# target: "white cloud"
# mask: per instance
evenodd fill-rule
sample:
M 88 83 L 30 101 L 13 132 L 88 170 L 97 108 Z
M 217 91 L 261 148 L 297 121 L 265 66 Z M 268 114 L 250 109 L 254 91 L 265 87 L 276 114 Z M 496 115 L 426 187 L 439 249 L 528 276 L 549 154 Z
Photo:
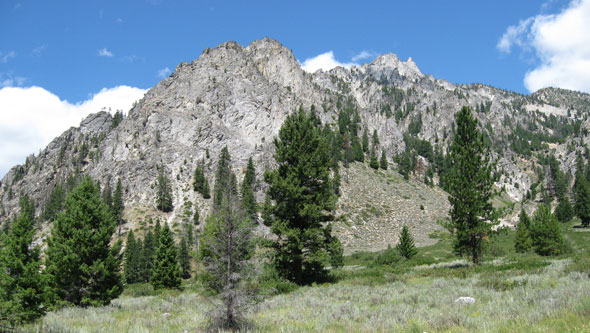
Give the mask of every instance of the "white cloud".
M 362 51 L 351 58 L 352 63 L 353 62 L 357 62 L 360 60 L 368 59 L 376 56 L 376 54 L 375 53 L 364 50 Z
M 164 78 L 168 76 L 171 72 L 172 71 L 168 68 L 170 67 L 166 67 L 162 69 L 160 69 L 157 73 L 157 77 Z
M 327 52 L 311 58 L 306 59 L 301 66 L 304 71 L 312 73 L 320 69 L 326 71 L 339 66 L 347 68 L 358 64 L 354 63 L 342 63 L 337 61 L 334 57 L 333 51 L 329 51 Z
M 9 51 L 8 53 L 4 54 L 1 51 L 0 54 L 0 63 L 7 63 L 10 58 L 12 58 L 16 57 L 16 55 L 15 51 Z
M 590 0 L 572 0 L 567 7 L 557 14 L 538 15 L 523 21 L 517 26 L 509 27 L 496 46 L 500 51 L 508 53 L 513 45 L 520 46 L 524 52 L 534 50 L 539 62 L 538 66 L 526 73 L 524 80 L 525 87 L 531 92 L 542 88 L 551 86 L 590 92 Z
M 98 55 L 102 57 L 113 57 L 114 55 L 113 53 L 109 51 L 105 48 L 98 50 Z
M 0 88 L 7 87 L 18 86 L 22 86 L 27 80 L 27 78 L 18 76 L 13 76 L 11 72 L 10 72 L 5 75 L 2 73 L 0 73 Z
M 46 43 L 35 48 L 31 51 L 31 54 L 36 57 L 40 57 L 42 54 L 47 48 L 48 47 Z
M 85 101 L 73 104 L 61 99 L 52 93 L 40 87 L 29 87 L 25 88 L 7 87 L 0 89 L 0 177 L 4 175 L 11 166 L 24 163 L 26 156 L 37 152 L 70 127 L 79 125 L 81 120 L 91 113 L 110 108 L 112 113 L 119 109 L 127 112 L 135 101 L 143 97 L 147 90 L 126 86 L 119 86 L 109 89 L 105 88 Z

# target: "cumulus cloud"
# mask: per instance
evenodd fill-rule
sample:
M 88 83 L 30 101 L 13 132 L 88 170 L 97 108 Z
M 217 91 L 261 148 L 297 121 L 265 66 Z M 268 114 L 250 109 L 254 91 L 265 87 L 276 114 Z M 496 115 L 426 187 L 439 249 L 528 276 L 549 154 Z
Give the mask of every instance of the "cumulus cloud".
M 15 51 L 8 51 L 10 52 L 3 54 L 5 53 L 0 52 L 0 63 L 7 63 L 10 58 L 12 58 L 16 57 L 16 55 Z
M 531 92 L 542 88 L 551 86 L 590 92 L 590 0 L 572 0 L 567 7 L 557 14 L 541 14 L 522 21 L 517 25 L 508 27 L 506 31 L 497 44 L 498 50 L 508 54 L 513 46 L 520 46 L 524 52 L 534 51 L 535 57 L 539 60 L 537 67 L 526 73 L 524 80 L 525 87 Z
M 0 89 L 0 177 L 4 175 L 11 166 L 24 163 L 26 156 L 37 152 L 70 127 L 79 125 L 81 120 L 91 113 L 97 112 L 104 109 L 113 111 L 120 110 L 127 112 L 135 101 L 143 97 L 147 90 L 126 86 L 120 86 L 112 88 L 103 89 L 85 101 L 73 104 L 40 87 L 7 87 Z
M 162 69 L 160 69 L 157 73 L 157 77 L 164 78 L 168 76 L 171 72 L 172 71 L 168 68 L 170 67 L 166 67 Z
M 114 55 L 115 54 L 109 51 L 105 48 L 98 50 L 98 56 L 105 57 L 113 57 Z
M 339 66 L 347 68 L 358 64 L 354 63 L 342 63 L 336 60 L 332 50 L 327 52 L 311 58 L 306 59 L 301 66 L 303 70 L 312 73 L 320 69 L 326 71 Z

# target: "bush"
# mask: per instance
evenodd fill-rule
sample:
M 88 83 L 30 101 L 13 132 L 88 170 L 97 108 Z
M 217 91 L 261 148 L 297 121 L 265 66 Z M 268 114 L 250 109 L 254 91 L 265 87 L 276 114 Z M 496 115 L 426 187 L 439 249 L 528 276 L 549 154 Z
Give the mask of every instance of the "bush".
M 537 254 L 545 256 L 559 255 L 568 251 L 562 234 L 560 225 L 556 218 L 551 212 L 550 206 L 540 205 L 534 215 L 530 231 L 534 250 Z
M 401 259 L 397 251 L 389 245 L 387 249 L 376 258 L 375 263 L 381 265 L 392 265 L 396 263 Z

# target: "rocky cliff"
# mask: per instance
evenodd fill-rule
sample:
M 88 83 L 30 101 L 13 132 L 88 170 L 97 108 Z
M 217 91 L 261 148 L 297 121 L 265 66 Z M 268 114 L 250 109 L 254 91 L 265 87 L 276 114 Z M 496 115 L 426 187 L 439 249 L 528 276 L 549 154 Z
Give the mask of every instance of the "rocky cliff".
M 517 140 L 531 140 L 514 135 L 524 128 L 526 133 L 542 133 L 544 149 L 557 157 L 564 172 L 573 173 L 576 151 L 583 151 L 588 141 L 590 95 L 558 89 L 546 89 L 527 96 L 479 84 L 457 85 L 423 74 L 412 60 L 402 61 L 393 54 L 382 55 L 370 63 L 348 69 L 338 67 L 328 72 L 305 73 L 290 50 L 276 41 L 266 38 L 244 47 L 234 42 L 228 42 L 204 51 L 196 61 L 180 63 L 173 73 L 150 90 L 117 125 L 110 114 L 101 112 L 89 116 L 76 128 L 71 128 L 55 139 L 38 155 L 29 155 L 25 164 L 13 167 L 2 180 L 0 192 L 0 223 L 6 223 L 18 210 L 18 197 L 25 192 L 35 199 L 40 214 L 53 187 L 76 174 L 89 174 L 103 185 L 109 183 L 113 189 L 118 178 L 122 180 L 124 189 L 126 228 L 136 228 L 146 217 L 159 217 L 174 225 L 186 223 L 190 211 L 197 206 L 203 216 L 207 214 L 211 203 L 192 190 L 193 171 L 199 161 L 205 161 L 206 173 L 211 185 L 218 152 L 227 145 L 232 157 L 233 168 L 240 181 L 249 157 L 253 157 L 257 170 L 257 199 L 262 202 L 264 195 L 263 170 L 273 167 L 272 142 L 286 116 L 300 106 L 308 109 L 314 106 L 322 122 L 335 124 L 342 109 L 353 105 L 360 117 L 362 130 L 372 133 L 376 130 L 379 137 L 379 150 L 384 150 L 389 161 L 405 149 L 404 136 L 413 122 L 420 124 L 416 137 L 430 142 L 444 151 L 451 139 L 454 115 L 464 104 L 473 107 L 492 143 L 502 176 L 497 184 L 513 201 L 521 201 L 536 179 L 534 164 L 540 151 L 528 154 L 514 148 Z M 386 204 L 390 213 L 380 215 L 379 223 L 397 230 L 402 222 L 408 222 L 419 213 L 426 230 L 434 229 L 434 220 L 445 216 L 449 206 L 441 189 L 420 186 L 420 196 L 429 202 L 426 213 L 419 211 L 409 213 L 399 194 Z M 156 179 L 159 167 L 163 167 L 172 182 L 174 211 L 167 215 L 154 209 Z M 359 227 L 350 221 L 338 229 L 348 245 L 359 248 L 372 241 L 371 228 L 357 233 Z M 344 181 L 340 207 L 354 207 L 362 198 L 363 186 Z M 345 172 L 348 178 L 365 177 L 359 166 Z M 383 201 L 396 188 L 383 186 Z M 381 248 L 396 238 L 392 237 L 376 241 Z M 373 180 L 387 183 L 386 176 L 374 176 Z M 359 216 L 358 208 L 352 215 Z M 402 220 L 400 211 L 406 212 Z

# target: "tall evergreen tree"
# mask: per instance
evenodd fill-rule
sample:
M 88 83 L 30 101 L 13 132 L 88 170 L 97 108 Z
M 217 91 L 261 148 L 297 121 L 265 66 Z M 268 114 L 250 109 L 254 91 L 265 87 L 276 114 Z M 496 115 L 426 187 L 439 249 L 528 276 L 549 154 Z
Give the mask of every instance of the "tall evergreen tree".
M 120 178 L 119 180 L 118 178 L 116 187 L 113 196 L 113 201 L 112 206 L 113 210 L 113 214 L 117 222 L 117 224 L 120 229 L 120 225 L 122 222 L 122 216 L 124 208 L 123 195 L 123 191 Z
M 205 178 L 203 186 L 202 194 L 204 199 L 210 199 L 211 197 L 210 192 L 210 188 L 209 183 L 207 178 Z
M 403 258 L 410 259 L 417 254 L 418 251 L 414 243 L 414 240 L 411 234 L 407 225 L 404 225 L 400 234 L 399 243 L 395 246 L 398 252 Z
M 193 222 L 194 225 L 199 225 L 200 221 L 200 217 L 199 210 L 195 203 L 194 207 Z
M 157 180 L 156 206 L 159 211 L 160 210 L 164 212 L 168 212 L 172 211 L 173 207 L 172 200 L 172 192 L 170 182 L 167 176 L 164 171 L 164 167 L 163 166 L 159 168 L 159 174 Z
M 272 224 L 271 230 L 277 235 L 277 239 L 271 242 L 273 251 L 272 263 L 280 276 L 299 284 L 304 284 L 322 280 L 327 275 L 326 266 L 332 262 L 339 262 L 336 257 L 341 256 L 341 246 L 339 240 L 331 234 L 331 223 L 334 219 L 334 210 L 337 197 L 334 193 L 330 172 L 331 162 L 327 144 L 308 115 L 300 107 L 299 111 L 288 116 L 274 141 L 275 149 L 274 157 L 278 165 L 277 169 L 265 172 L 265 180 L 270 186 L 267 194 L 275 203 L 270 209 Z
M 50 194 L 45 204 L 45 208 L 43 214 L 44 219 L 47 221 L 53 221 L 57 215 L 63 208 L 65 197 L 65 191 L 62 185 L 58 183 L 53 189 Z
M 156 248 L 156 244 L 154 235 L 150 229 L 145 236 L 141 253 L 141 261 L 140 282 L 149 282 L 151 278 L 152 270 L 155 254 Z
M 524 209 L 522 209 L 519 218 L 519 222 L 516 228 L 515 239 L 514 246 L 517 253 L 523 253 L 529 251 L 532 247 L 532 241 L 530 233 L 530 227 L 531 223 L 529 217 Z
M 178 255 L 176 246 L 173 239 L 173 233 L 165 222 L 159 238 L 159 243 L 155 257 L 152 272 L 151 283 L 155 289 L 170 288 L 179 288 L 181 284 L 181 273 L 178 261 Z
M 586 226 L 590 225 L 590 185 L 587 180 L 584 173 L 584 162 L 581 156 L 578 156 L 576 172 L 576 176 L 574 186 L 574 195 L 575 203 L 574 207 L 576 215 L 580 218 L 583 225 Z
M 369 163 L 370 167 L 376 170 L 379 169 L 379 164 L 375 150 L 375 149 L 374 145 L 370 150 L 370 161 Z
M 41 264 L 39 247 L 32 245 L 35 231 L 34 204 L 26 195 L 20 198 L 20 212 L 17 218 L 13 221 L 8 235 L 0 235 L 0 318 L 14 324 L 25 321 L 30 321 L 40 317 L 46 312 L 43 305 L 46 285 L 45 280 L 40 273 Z
M 461 254 L 468 254 L 472 259 L 473 263 L 478 264 L 483 250 L 484 241 L 490 233 L 495 217 L 495 212 L 490 200 L 493 190 L 494 179 L 493 172 L 494 167 L 490 160 L 490 150 L 486 143 L 484 136 L 478 128 L 479 122 L 473 115 L 469 107 L 463 107 L 456 117 L 455 137 L 449 149 L 449 156 L 452 166 L 447 175 L 449 198 L 451 206 L 450 214 L 455 236 L 453 246 L 456 253 Z
M 60 304 L 66 303 L 85 306 L 92 305 L 108 305 L 112 299 L 118 297 L 122 290 L 120 271 L 121 255 L 120 256 L 121 242 L 119 241 L 111 247 L 110 242 L 115 230 L 116 222 L 110 210 L 101 200 L 99 189 L 90 177 L 86 176 L 81 181 L 66 198 L 65 211 L 59 214 L 54 223 L 46 254 L 46 271 L 51 279 L 51 283 Z
M 364 154 L 369 152 L 369 141 L 367 133 L 367 132 L 366 128 L 363 132 L 362 139 L 362 146 Z
M 555 217 L 551 212 L 551 207 L 544 205 L 540 205 L 534 215 L 531 226 L 531 231 L 532 245 L 534 250 L 537 254 L 545 256 L 556 255 L 563 253 L 565 245 L 564 239 L 562 235 L 559 223 Z
M 564 194 L 559 198 L 559 202 L 555 210 L 555 215 L 557 219 L 561 222 L 567 222 L 571 220 L 573 218 L 574 214 L 573 208 L 567 195 Z
M 380 144 L 376 128 L 373 133 L 372 139 L 372 143 L 373 147 L 377 148 L 379 145 Z
M 141 282 L 142 280 L 141 272 L 142 268 L 142 249 L 139 244 L 136 240 L 134 236 L 133 230 L 131 230 L 127 236 L 126 247 L 124 254 L 125 258 L 124 271 L 125 280 L 127 284 Z
M 183 279 L 187 279 L 191 277 L 190 270 L 190 257 L 188 249 L 187 242 L 184 236 L 181 238 L 179 252 L 179 261 L 181 272 L 181 276 Z
M 202 162 L 197 164 L 197 166 L 195 170 L 194 175 L 193 187 L 196 192 L 203 194 L 204 184 L 205 184 L 204 165 L 204 161 Z
M 386 170 L 388 169 L 388 163 L 385 151 L 383 149 L 382 151 L 380 161 L 380 168 Z
M 247 214 L 253 222 L 256 222 L 257 210 L 257 205 L 256 200 L 254 194 L 255 174 L 255 170 L 252 158 L 250 156 L 248 163 L 241 190 L 242 200 L 242 205 Z
M 248 217 L 239 202 L 233 184 L 219 182 L 225 186 L 215 192 L 221 203 L 220 207 L 210 216 L 206 223 L 200 247 L 200 255 L 209 275 L 209 286 L 219 292 L 224 307 L 213 314 L 213 326 L 217 328 L 232 329 L 239 328 L 243 321 L 243 317 L 241 312 L 248 301 L 242 282 L 248 272 L 248 263 L 253 251 L 253 245 L 251 231 L 252 227 Z
M 231 157 L 228 150 L 227 146 L 224 146 L 221 151 L 218 162 L 217 170 L 215 176 L 215 181 L 213 197 L 213 209 L 216 211 L 220 209 L 222 204 L 223 196 L 223 191 L 226 189 L 230 189 L 230 191 L 235 191 L 237 190 L 233 183 L 232 178 L 232 174 L 234 178 L 235 176 L 231 170 Z

